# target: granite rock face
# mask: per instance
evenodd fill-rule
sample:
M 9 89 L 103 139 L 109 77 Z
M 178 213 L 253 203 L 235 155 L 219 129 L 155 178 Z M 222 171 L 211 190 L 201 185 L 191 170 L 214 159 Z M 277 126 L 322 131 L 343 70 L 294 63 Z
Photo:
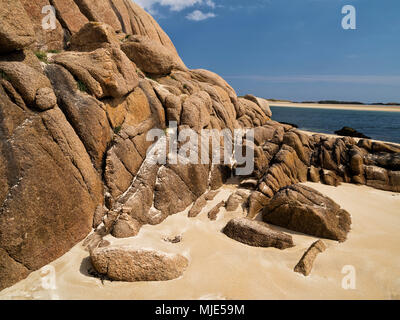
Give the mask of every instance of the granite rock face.
M 0 53 L 8 53 L 16 50 L 20 50 L 32 44 L 35 40 L 35 34 L 32 22 L 22 3 L 19 1 L 2 0 L 0 3 L 0 19 L 1 23 L 0 28 Z
M 119 48 L 115 48 L 107 49 L 101 48 L 91 52 L 65 52 L 58 54 L 52 58 L 52 61 L 68 70 L 73 76 L 81 82 L 88 93 L 92 94 L 97 98 L 103 98 L 107 97 L 118 98 L 122 97 L 134 90 L 139 84 L 135 66 Z
M 126 42 L 122 44 L 121 48 L 125 53 L 143 72 L 151 74 L 169 74 L 174 69 L 179 69 L 183 70 L 187 69 L 175 51 L 164 46 L 156 41 L 144 36 L 130 36 Z
M 342 209 L 332 200 L 324 196 L 315 190 L 311 188 L 301 185 L 292 185 L 279 191 L 263 209 L 263 221 L 295 231 L 311 235 L 339 241 L 345 241 L 351 225 L 351 218 L 349 213 Z
M 7 265 L 18 264 L 19 268 L 0 267 L 0 289 L 10 284 L 11 279 L 20 280 L 31 271 L 37 269 L 61 256 L 90 232 L 95 209 L 103 200 L 103 186 L 100 177 L 94 168 L 83 144 L 58 107 L 41 113 L 23 109 L 12 102 L 1 86 L 0 88 L 0 204 L 0 247 L 3 253 L 8 255 Z M 21 274 L 20 269 L 26 270 Z
M 247 139 L 242 143 L 255 153 L 253 174 L 247 177 L 253 189 L 249 196 L 232 197 L 227 204 L 229 211 L 240 205 L 248 209 L 249 218 L 279 202 L 281 207 L 290 202 L 307 211 L 313 199 L 306 189 L 291 189 L 302 201 L 281 195 L 288 186 L 309 180 L 335 185 L 343 182 L 364 184 L 380 189 L 400 192 L 400 148 L 396 145 L 349 138 L 328 138 L 320 135 L 308 136 L 289 125 L 273 122 L 267 100 L 249 95 L 238 98 L 234 89 L 219 75 L 203 69 L 190 70 L 185 66 L 170 39 L 150 15 L 131 0 L 40 0 L 35 2 L 24 0 L 0 0 L 0 289 L 9 286 L 62 255 L 96 228 L 96 247 L 101 243 L 99 234 L 110 233 L 116 237 L 135 236 L 143 224 L 155 225 L 195 203 L 189 215 L 196 216 L 237 168 L 233 163 L 210 164 L 158 163 L 153 159 L 167 153 L 161 142 L 171 143 L 171 133 L 166 129 L 170 122 L 176 122 L 178 133 L 188 129 L 198 132 L 204 129 L 216 130 L 255 129 L 253 143 Z M 118 279 L 165 279 L 179 276 L 187 263 L 183 258 L 173 258 L 155 253 L 126 253 L 116 249 L 99 254 L 99 270 L 106 265 L 115 263 L 115 273 L 107 275 Z M 308 223 L 301 222 L 291 227 L 344 240 L 350 221 L 346 219 L 335 222 L 330 213 L 309 210 L 312 214 Z M 254 244 L 270 244 L 283 247 L 292 245 L 287 235 L 278 234 L 265 226 L 248 220 L 242 223 L 232 223 L 231 229 Z M 54 30 L 43 30 L 41 23 L 44 15 L 41 10 L 46 5 L 53 5 L 56 11 Z M 135 264 L 132 257 L 153 263 L 153 272 L 145 276 Z M 216 140 L 222 152 L 229 150 L 230 141 Z M 214 220 L 225 202 L 221 202 L 209 215 Z M 328 204 L 333 211 L 341 209 L 319 195 L 319 201 Z M 147 139 L 153 128 L 159 131 L 159 139 Z M 286 216 L 277 210 L 277 224 Z M 127 266 L 134 266 L 139 273 L 131 273 Z M 164 266 L 169 270 L 164 273 L 158 269 Z M 199 143 L 197 148 L 205 149 L 205 144 Z M 128 265 L 120 263 L 126 258 Z M 175 270 L 174 262 L 181 266 Z

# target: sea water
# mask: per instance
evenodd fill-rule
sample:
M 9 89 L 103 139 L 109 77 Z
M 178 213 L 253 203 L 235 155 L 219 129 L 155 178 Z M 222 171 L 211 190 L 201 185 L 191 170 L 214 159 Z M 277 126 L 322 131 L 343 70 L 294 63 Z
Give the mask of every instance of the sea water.
M 273 114 L 272 119 L 279 122 L 285 122 L 297 125 L 301 130 L 323 133 L 332 134 L 336 131 L 341 129 L 345 126 L 350 127 L 376 140 L 380 140 L 390 142 L 400 143 L 400 112 L 373 111 L 351 110 L 326 109 L 312 108 L 275 107 L 270 107 Z

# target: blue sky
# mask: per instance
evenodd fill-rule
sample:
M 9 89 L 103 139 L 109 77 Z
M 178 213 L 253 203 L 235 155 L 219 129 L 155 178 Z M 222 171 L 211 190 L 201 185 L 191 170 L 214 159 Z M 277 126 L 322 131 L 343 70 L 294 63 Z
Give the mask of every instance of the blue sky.
M 186 65 L 190 68 L 203 68 L 211 70 L 223 76 L 235 89 L 239 95 L 249 93 L 268 98 L 288 99 L 297 101 L 331 99 L 370 102 L 400 102 L 400 0 L 242 0 L 137 0 L 140 4 L 154 16 L 173 41 Z M 341 11 L 344 5 L 352 5 L 356 8 L 357 30 L 344 30 L 341 25 L 344 16 Z

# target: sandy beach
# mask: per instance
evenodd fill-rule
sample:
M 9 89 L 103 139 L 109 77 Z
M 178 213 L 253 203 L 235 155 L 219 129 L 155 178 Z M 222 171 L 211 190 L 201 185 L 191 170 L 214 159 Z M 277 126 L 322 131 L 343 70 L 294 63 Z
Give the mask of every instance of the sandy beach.
M 293 236 L 295 247 L 283 251 L 273 248 L 260 248 L 250 247 L 232 240 L 220 231 L 231 218 L 243 215 L 242 208 L 233 213 L 227 213 L 223 208 L 217 221 L 211 222 L 207 217 L 207 212 L 218 202 L 226 199 L 237 189 L 236 185 L 227 185 L 220 189 L 218 196 L 207 206 L 197 218 L 191 219 L 187 218 L 187 211 L 171 216 L 160 225 L 143 227 L 137 237 L 126 239 L 115 239 L 108 235 L 107 240 L 114 244 L 122 244 L 140 248 L 153 248 L 172 253 L 182 253 L 191 260 L 189 267 L 181 278 L 165 282 L 152 282 L 128 283 L 104 281 L 91 277 L 87 271 L 90 267 L 89 256 L 80 243 L 62 257 L 50 264 L 54 268 L 56 285 L 53 290 L 43 289 L 40 271 L 33 272 L 28 278 L 7 289 L 0 292 L 0 299 L 400 299 L 400 235 L 397 227 L 400 223 L 400 194 L 376 190 L 368 187 L 344 184 L 336 188 L 320 184 L 306 183 L 334 200 L 351 214 L 353 225 L 347 241 L 343 243 L 328 240 L 324 240 L 328 247 L 326 251 L 318 256 L 310 277 L 305 277 L 292 271 L 304 252 L 317 238 L 285 230 Z M 356 290 L 346 290 L 342 288 L 343 267 L 350 265 L 356 269 Z M 177 235 L 182 235 L 182 242 L 175 244 L 164 242 L 163 238 Z
M 328 104 L 320 104 L 314 103 L 310 104 L 304 103 L 282 102 L 269 101 L 270 106 L 275 107 L 301 108 L 320 109 L 327 109 L 348 110 L 371 111 L 397 112 L 400 112 L 400 106 L 368 105 L 354 105 L 348 104 L 350 105 Z

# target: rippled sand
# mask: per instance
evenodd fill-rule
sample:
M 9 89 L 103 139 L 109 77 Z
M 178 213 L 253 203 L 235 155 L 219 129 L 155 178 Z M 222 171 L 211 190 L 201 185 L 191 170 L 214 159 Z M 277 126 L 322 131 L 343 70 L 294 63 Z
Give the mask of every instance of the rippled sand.
M 90 266 L 87 253 L 79 243 L 68 253 L 51 264 L 55 271 L 55 288 L 43 289 L 41 276 L 45 271 L 32 273 L 28 278 L 0 293 L 0 299 L 187 299 L 400 299 L 400 194 L 375 190 L 365 186 L 343 185 L 337 188 L 318 184 L 306 183 L 336 201 L 352 215 L 353 227 L 348 240 L 342 244 L 326 240 L 328 250 L 318 256 L 311 275 L 307 278 L 292 271 L 306 249 L 314 242 L 316 238 L 288 231 L 293 237 L 296 247 L 282 251 L 272 248 L 253 248 L 234 241 L 224 235 L 221 230 L 230 219 L 243 214 L 241 209 L 234 213 L 227 213 L 222 208 L 218 221 L 210 222 L 207 217 L 208 210 L 222 200 L 226 200 L 235 188 L 229 185 L 223 187 L 218 195 L 197 218 L 189 219 L 186 212 L 169 217 L 165 222 L 157 226 L 144 226 L 138 237 L 120 240 L 107 237 L 112 243 L 130 244 L 142 248 L 154 248 L 169 252 L 184 253 L 190 260 L 190 266 L 181 278 L 169 282 L 127 283 L 102 281 L 88 275 L 87 271 Z M 346 290 L 342 289 L 342 268 L 348 264 L 356 269 L 356 290 Z M 163 237 L 172 237 L 182 235 L 182 242 L 175 245 L 163 241 Z

